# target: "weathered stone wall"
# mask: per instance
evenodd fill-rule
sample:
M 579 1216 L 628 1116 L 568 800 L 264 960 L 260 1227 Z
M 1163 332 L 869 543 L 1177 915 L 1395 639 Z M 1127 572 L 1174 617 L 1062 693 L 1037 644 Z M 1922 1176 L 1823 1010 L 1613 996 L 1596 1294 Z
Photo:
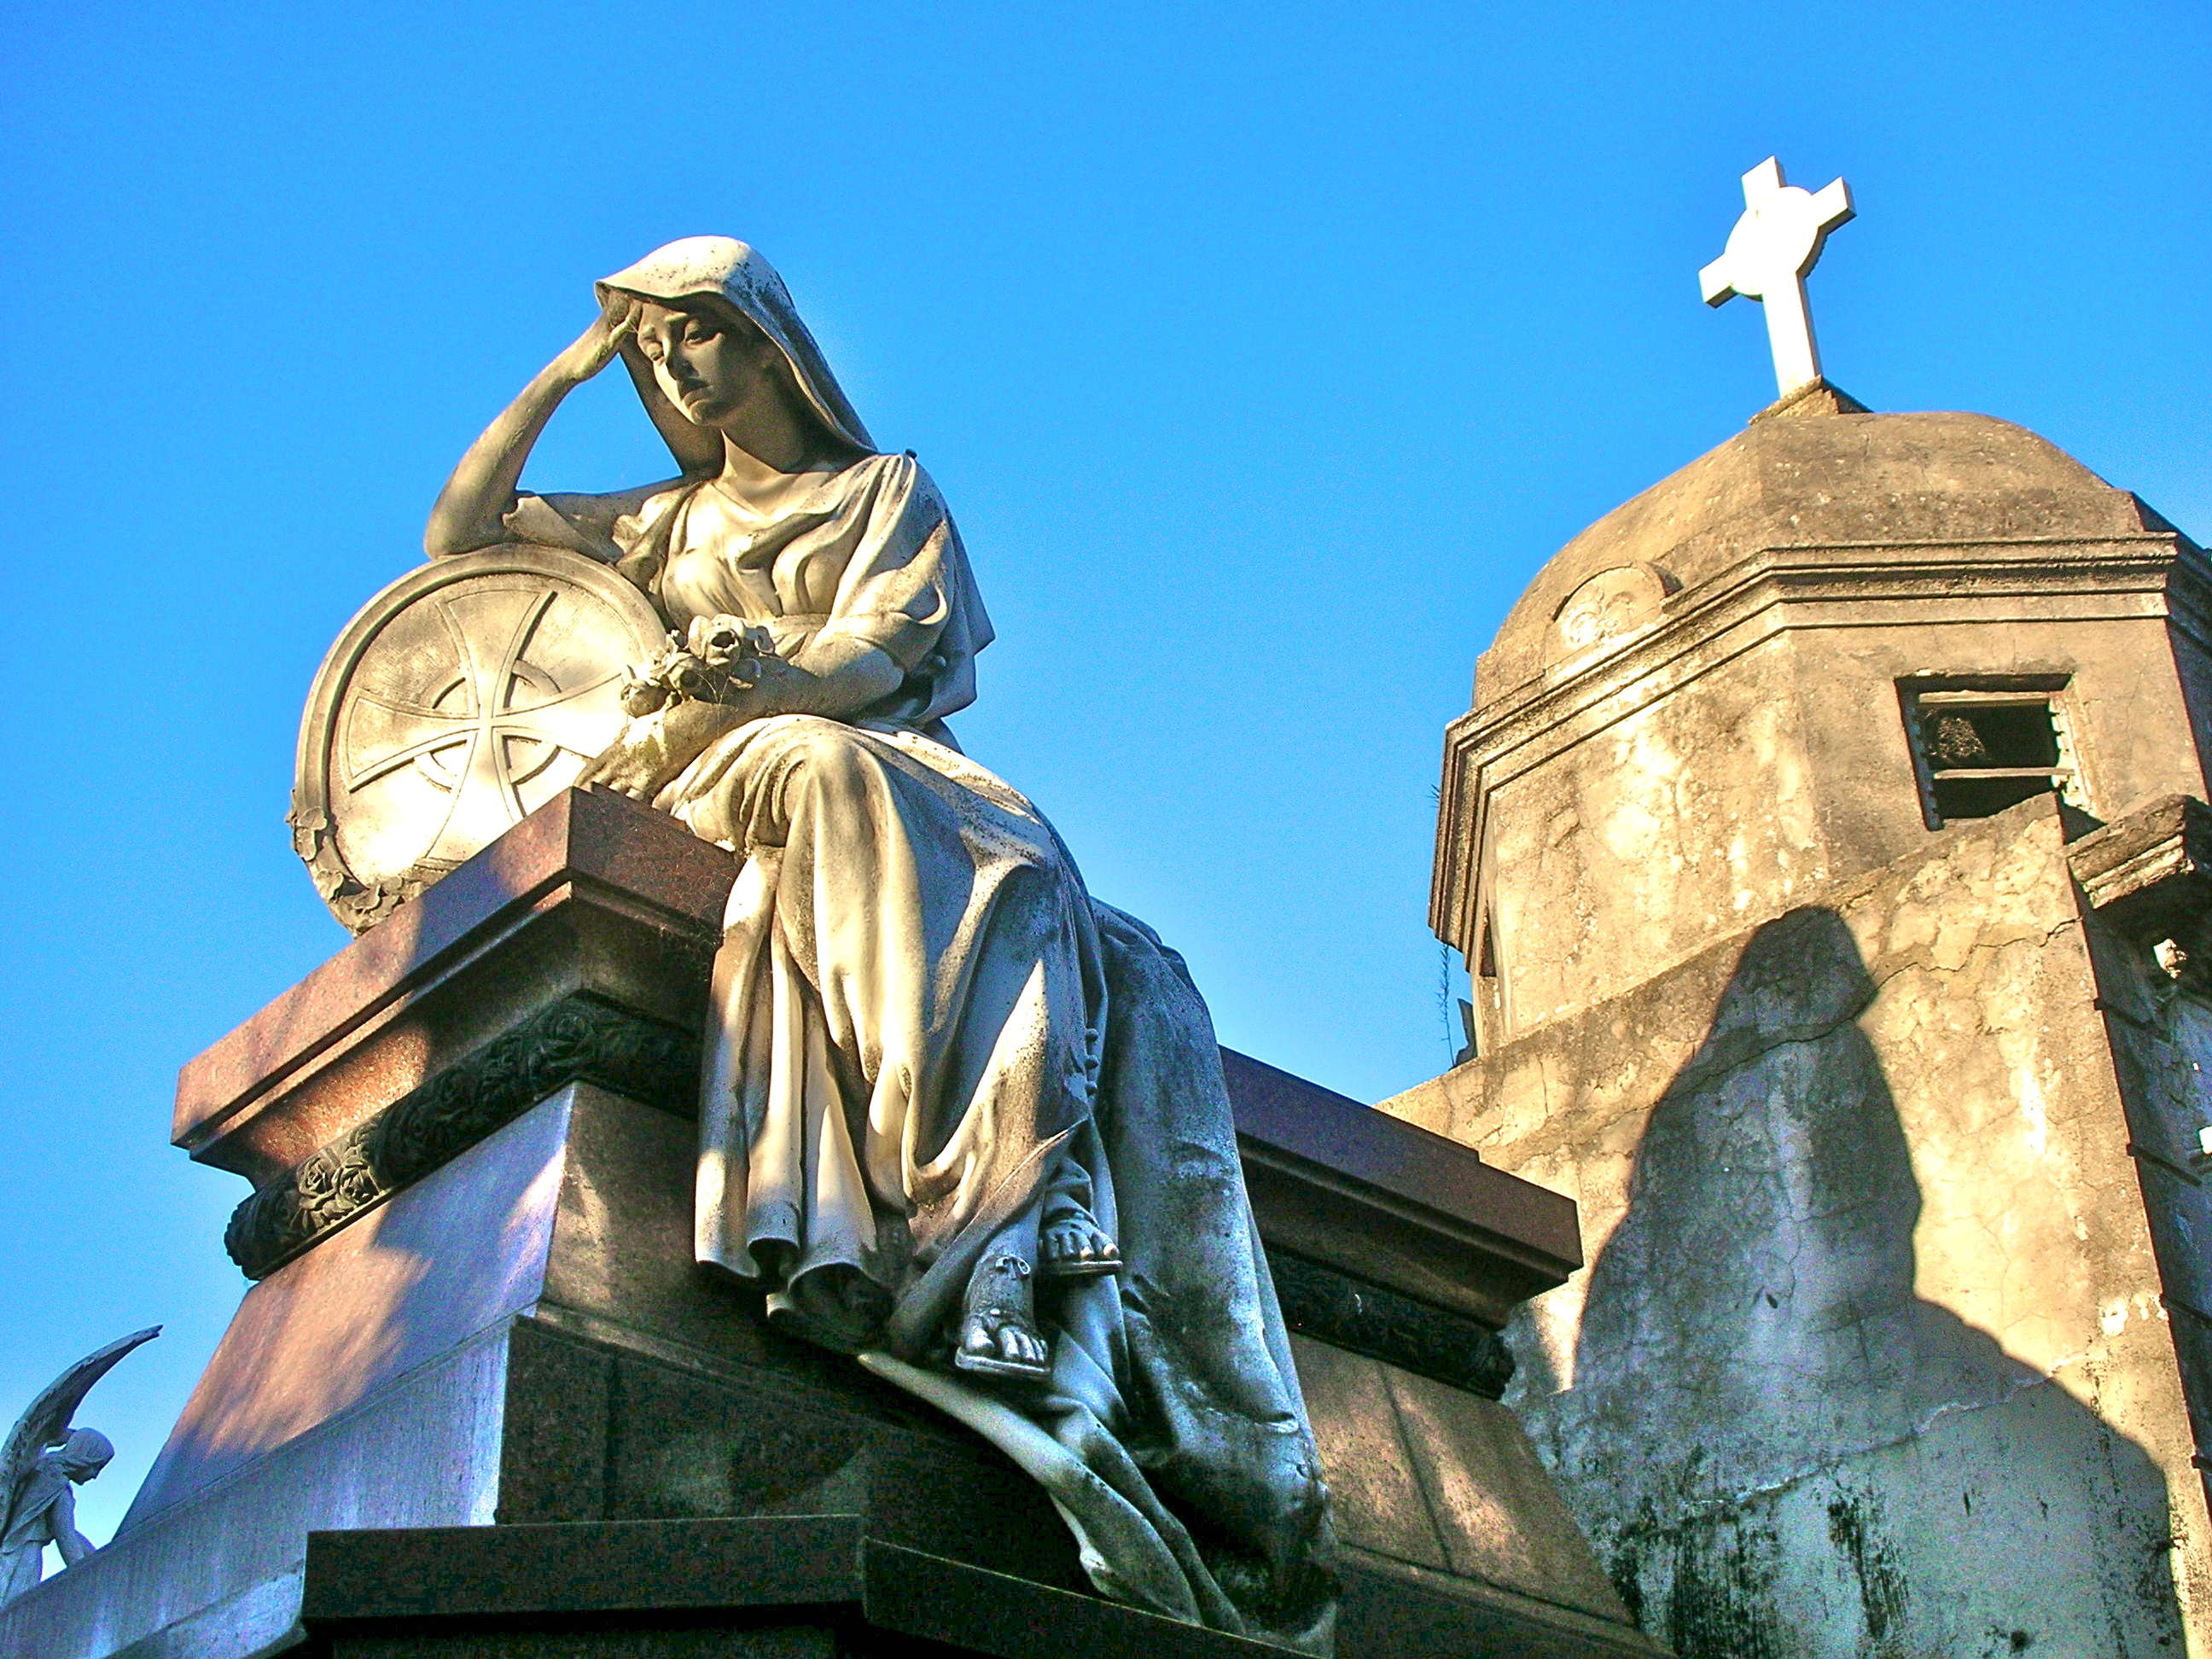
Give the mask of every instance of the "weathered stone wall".
M 2120 927 L 2101 915 L 2090 917 L 2085 934 L 2096 963 L 2100 1004 L 2124 1099 L 2130 1152 L 2136 1162 L 2145 1218 L 2162 1279 L 2161 1304 L 2170 1321 L 2197 1446 L 2212 1446 L 2212 1148 L 2205 1139 L 2212 1131 L 2212 977 L 2203 915 L 2174 918 L 2156 904 L 2132 927 Z M 2198 1462 L 2199 1481 L 2212 1499 L 2212 1469 Z M 2172 932 L 2187 941 L 2187 957 L 2170 955 L 2175 945 Z
M 2164 614 L 2083 614 L 2102 606 L 2118 612 L 2143 603 L 2142 595 L 2089 603 L 2070 595 L 2014 597 L 2001 621 L 1984 609 L 1948 617 L 1963 608 L 1936 596 L 1895 611 L 1917 612 L 1909 624 L 1869 626 L 1866 617 L 1836 616 L 1837 625 L 1793 629 L 1798 683 L 1807 690 L 1804 719 L 1808 766 L 1818 780 L 1822 839 L 1837 876 L 1863 874 L 1921 850 L 1927 836 L 1899 696 L 1899 682 L 1929 673 L 2062 684 L 2054 702 L 2082 771 L 2085 808 L 2100 819 L 2116 819 L 2166 793 L 2205 794 L 2205 769 L 2193 733 L 2188 687 L 2178 659 L 2185 641 Z
M 1898 690 L 1899 680 L 1925 673 L 2051 682 L 2085 775 L 2084 802 L 2100 817 L 2115 817 L 2161 794 L 2206 792 L 2192 712 L 2182 654 L 2197 649 L 2161 616 L 2054 616 L 2078 601 L 2017 597 L 2001 620 L 1986 610 L 1947 620 L 1939 599 L 1804 611 L 1761 638 L 1753 623 L 1710 644 L 1711 659 L 1598 690 L 1577 714 L 1486 768 L 1483 830 L 1494 981 L 1477 976 L 1490 1045 L 1630 987 L 1652 971 L 1788 908 L 1819 883 L 1865 874 L 1919 848 L 1927 834 Z
M 1513 1033 L 1532 1029 L 1743 925 L 1745 906 L 1773 894 L 1776 906 L 1826 873 L 1787 640 L 1777 638 L 1653 702 L 1620 697 L 1575 722 L 1579 737 L 1547 761 L 1492 788 L 1486 801 L 1486 857 L 1508 878 L 1487 881 L 1499 1006 L 1492 1030 Z M 1720 823 L 1737 827 L 1725 837 L 1710 833 Z
M 2206 647 L 2200 632 L 2203 618 L 2191 617 L 2186 625 L 2177 625 L 2172 630 L 2174 654 L 2187 706 L 2190 737 L 2200 757 L 2212 757 L 2212 650 Z M 2212 791 L 2197 791 L 2200 797 Z
M 1686 1659 L 1811 1659 L 1811 1656 L 2211 1653 L 2212 1589 L 2207 1516 L 2124 1103 L 2056 804 L 2047 798 L 1936 836 L 1875 875 L 1797 893 L 1797 907 L 1384 1104 L 1384 1109 L 1480 1148 L 1491 1161 L 1577 1199 L 1592 1265 L 1517 1318 L 1516 1404 L 1627 1601 Z M 2177 1057 L 2206 1038 L 2170 1022 L 2141 1059 L 2203 1122 L 2202 1080 Z

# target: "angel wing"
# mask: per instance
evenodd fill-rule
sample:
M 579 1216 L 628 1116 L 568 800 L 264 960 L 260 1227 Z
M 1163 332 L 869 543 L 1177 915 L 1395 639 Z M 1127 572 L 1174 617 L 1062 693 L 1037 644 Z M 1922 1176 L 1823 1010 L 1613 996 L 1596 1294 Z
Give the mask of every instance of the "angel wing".
M 161 1334 L 158 1324 L 112 1342 L 71 1365 L 35 1399 L 17 1421 L 0 1452 L 0 1529 L 11 1519 L 19 1486 L 45 1448 L 60 1443 L 66 1436 L 77 1407 L 92 1386 L 125 1354 Z

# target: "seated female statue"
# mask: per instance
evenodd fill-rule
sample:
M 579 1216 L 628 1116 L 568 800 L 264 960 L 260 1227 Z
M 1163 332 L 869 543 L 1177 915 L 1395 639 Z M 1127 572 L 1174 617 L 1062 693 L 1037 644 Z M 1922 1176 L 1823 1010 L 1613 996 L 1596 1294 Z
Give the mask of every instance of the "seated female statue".
M 1251 1226 L 1211 1023 L 1178 958 L 1139 923 L 1091 899 L 1060 837 L 1027 799 L 960 751 L 943 720 L 975 697 L 975 658 L 994 636 L 946 506 L 912 455 L 878 453 L 768 264 L 740 242 L 700 237 L 673 243 L 599 284 L 600 318 L 535 378 L 465 456 L 433 511 L 426 542 L 434 558 L 514 540 L 565 547 L 611 562 L 655 600 L 679 647 L 631 688 L 632 721 L 585 778 L 650 802 L 744 859 L 715 964 L 696 1190 L 696 1255 L 765 1290 L 769 1317 L 933 1401 L 1000 1444 L 1048 1486 L 1102 1591 L 1183 1619 L 1315 1649 L 1326 1647 L 1332 1601 L 1325 1496 L 1266 1264 Z M 679 477 L 610 495 L 518 494 L 525 459 L 562 398 L 620 357 L 682 470 Z

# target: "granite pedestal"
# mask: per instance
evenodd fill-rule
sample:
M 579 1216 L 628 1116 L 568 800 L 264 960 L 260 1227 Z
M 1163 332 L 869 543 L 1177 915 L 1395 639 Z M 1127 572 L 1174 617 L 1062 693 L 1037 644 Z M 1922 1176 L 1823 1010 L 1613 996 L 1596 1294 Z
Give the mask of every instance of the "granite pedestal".
M 554 800 L 184 1069 L 173 1130 L 179 1146 L 255 1183 L 225 1241 L 254 1284 L 112 1546 L 0 1612 L 0 1650 L 54 1659 L 246 1659 L 258 1655 L 1146 1655 L 1148 1659 L 1280 1651 L 1141 1614 L 1090 1594 L 1063 1527 L 1040 1492 L 991 1447 L 848 1362 L 767 1329 L 756 1302 L 690 1261 L 691 1115 L 707 968 L 734 861 L 621 796 L 573 792 Z M 1345 1546 L 1340 1655 L 1649 1653 L 1498 1395 L 1511 1365 L 1494 1333 L 1519 1303 L 1562 1280 L 1580 1262 L 1572 1205 L 1455 1146 L 1243 1056 L 1224 1054 L 1255 1212 L 1271 1251 Z

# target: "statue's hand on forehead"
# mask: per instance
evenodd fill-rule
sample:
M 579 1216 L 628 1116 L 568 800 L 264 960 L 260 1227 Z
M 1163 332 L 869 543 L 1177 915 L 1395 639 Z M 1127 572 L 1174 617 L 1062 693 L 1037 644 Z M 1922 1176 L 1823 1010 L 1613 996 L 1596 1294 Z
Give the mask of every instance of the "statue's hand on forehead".
M 641 307 L 638 298 L 618 290 L 607 290 L 599 317 L 556 361 L 556 368 L 577 383 L 593 378 L 611 362 L 633 337 Z

